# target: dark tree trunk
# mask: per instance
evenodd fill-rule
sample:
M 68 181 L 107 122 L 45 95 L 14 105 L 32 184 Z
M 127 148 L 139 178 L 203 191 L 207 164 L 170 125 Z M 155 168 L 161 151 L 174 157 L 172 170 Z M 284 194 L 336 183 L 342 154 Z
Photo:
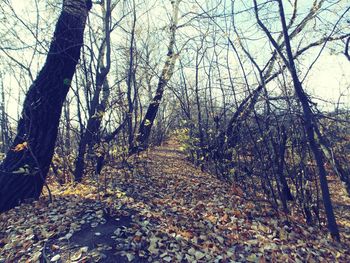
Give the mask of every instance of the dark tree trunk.
M 106 109 L 106 101 L 103 100 L 100 104 L 98 100 L 92 108 L 94 108 L 94 115 L 89 118 L 85 132 L 82 134 L 78 149 L 78 154 L 75 165 L 75 169 L 74 173 L 75 181 L 80 182 L 83 177 L 85 165 L 85 155 L 88 145 L 92 149 L 94 144 L 99 142 L 100 132 L 100 128 L 102 121 L 102 119 Z M 104 84 L 99 83 L 101 80 L 98 79 L 102 76 L 98 72 L 97 81 L 97 89 L 101 89 L 102 85 L 106 85 L 109 93 L 109 88 L 106 77 L 107 74 L 104 75 Z M 101 91 L 95 91 L 99 93 Z
M 327 174 L 324 165 L 323 155 L 320 146 L 315 137 L 315 132 L 317 133 L 318 129 L 317 122 L 310 106 L 308 97 L 304 91 L 302 84 L 298 76 L 290 41 L 290 36 L 288 32 L 288 27 L 286 23 L 284 9 L 282 0 L 277 0 L 279 7 L 280 18 L 282 26 L 282 31 L 285 43 L 287 57 L 286 57 L 268 29 L 259 18 L 257 1 L 254 0 L 255 15 L 258 23 L 265 33 L 278 54 L 282 59 L 286 67 L 290 72 L 293 82 L 295 93 L 301 104 L 303 111 L 304 125 L 310 149 L 314 155 L 314 159 L 317 165 L 322 193 L 323 202 L 325 209 L 327 219 L 328 229 L 334 239 L 340 241 L 340 236 L 334 213 L 327 180 Z
M 45 64 L 34 82 L 29 89 L 24 102 L 22 114 L 18 124 L 17 134 L 11 149 L 8 152 L 5 159 L 1 165 L 0 180 L 0 211 L 5 211 L 12 208 L 25 200 L 30 200 L 38 198 L 40 196 L 53 155 L 63 103 L 67 95 L 74 72 L 79 59 L 81 47 L 83 43 L 83 34 L 87 16 L 92 4 L 91 1 L 81 0 L 64 0 L 61 14 L 56 25 L 54 35 Z
M 8 150 L 11 143 L 11 138 L 10 134 L 9 123 L 5 108 L 5 95 L 3 83 L 3 78 L 1 74 L 0 73 L 1 89 L 1 100 L 0 104 L 1 118 L 1 139 L 2 145 L 1 150 L 3 153 L 7 151 Z
M 327 179 L 327 174 L 324 165 L 324 157 L 322 153 L 321 146 L 317 141 L 315 137 L 315 132 L 318 133 L 318 127 L 314 117 L 314 115 L 309 104 L 307 96 L 304 91 L 301 83 L 298 76 L 292 53 L 292 50 L 289 37 L 287 28 L 282 0 L 278 0 L 280 14 L 284 37 L 286 45 L 286 50 L 288 61 L 285 62 L 288 67 L 291 74 L 294 86 L 295 92 L 302 106 L 303 110 L 304 120 L 304 124 L 306 131 L 307 136 L 311 151 L 313 152 L 314 158 L 318 168 L 320 183 L 322 194 L 323 202 L 327 219 L 328 229 L 332 236 L 334 240 L 340 241 L 340 236 L 333 209 L 332 201 L 331 201 Z
M 96 88 L 90 107 L 90 114 L 85 131 L 82 133 L 78 148 L 78 155 L 76 159 L 74 175 L 75 181 L 80 182 L 83 177 L 85 165 L 85 155 L 88 145 L 91 153 L 92 152 L 93 146 L 100 141 L 100 129 L 103 117 L 107 107 L 107 103 L 110 95 L 110 89 L 107 78 L 110 68 L 111 61 L 110 56 L 111 52 L 110 39 L 110 30 L 111 8 L 111 1 L 109 0 L 105 2 L 107 3 L 101 2 L 102 7 L 104 11 L 103 21 L 105 38 L 101 45 L 99 55 L 96 73 L 96 80 L 95 84 Z M 106 65 L 104 65 L 104 58 L 106 58 Z M 102 92 L 102 100 L 100 98 Z
M 135 44 L 135 36 L 137 16 L 136 13 L 135 0 L 131 3 L 133 3 L 133 17 L 131 33 L 130 39 L 129 56 L 129 64 L 127 80 L 127 99 L 128 105 L 127 124 L 128 140 L 129 150 L 134 148 L 134 132 L 133 119 L 134 105 L 136 97 L 136 76 L 135 78 L 136 71 L 136 67 L 134 62 L 136 49 Z
M 199 162 L 202 157 L 206 156 L 205 155 L 204 151 L 205 151 L 204 133 L 203 126 L 203 121 L 200 102 L 199 85 L 199 67 L 204 57 L 205 52 L 204 51 L 202 57 L 199 57 L 199 52 L 203 49 L 204 41 L 203 39 L 200 47 L 197 51 L 196 58 L 196 65 L 195 70 L 196 68 L 195 77 L 195 93 L 197 112 L 197 122 L 198 126 L 199 144 L 199 148 L 197 151 L 197 158 L 196 162 Z M 201 168 L 203 169 L 203 165 Z
M 338 159 L 334 154 L 332 150 L 328 141 L 321 135 L 320 131 L 315 131 L 318 133 L 314 134 L 317 136 L 318 141 L 325 156 L 328 160 L 332 167 L 334 171 L 340 179 L 345 185 L 345 186 L 348 196 L 350 196 L 350 177 L 349 172 L 345 170 L 342 166 L 340 161 Z
M 294 199 L 284 173 L 284 167 L 285 157 L 287 138 L 287 134 L 284 126 L 282 126 L 281 129 L 281 139 L 279 147 L 278 162 L 277 160 L 278 173 L 279 179 L 282 186 L 282 195 L 283 193 L 285 199 L 289 201 L 293 201 Z
M 349 47 L 350 45 L 350 37 L 348 37 L 348 38 L 345 45 L 345 49 L 344 53 L 348 60 L 350 61 Z
M 148 108 L 145 116 L 142 122 L 141 123 L 139 130 L 139 135 L 137 138 L 138 145 L 137 148 L 139 149 L 132 149 L 132 153 L 138 150 L 142 150 L 146 148 L 148 144 L 148 140 L 151 132 L 152 127 L 158 111 L 160 102 L 162 99 L 166 82 L 162 79 L 160 79 L 158 85 L 157 92 L 156 90 L 156 95 L 153 99 L 152 103 L 150 104 Z
M 74 180 L 77 182 L 81 182 L 83 176 L 85 164 L 85 156 L 87 143 L 88 139 L 86 137 L 86 132 L 81 134 L 81 138 L 79 142 L 78 149 L 78 153 L 75 161 Z
M 113 132 L 105 136 L 101 141 L 104 143 L 109 143 L 113 140 L 116 139 L 117 136 L 127 123 L 127 117 Z M 97 157 L 95 169 L 95 174 L 98 176 L 100 174 L 105 163 L 105 157 L 106 153 L 104 152 L 99 156 Z

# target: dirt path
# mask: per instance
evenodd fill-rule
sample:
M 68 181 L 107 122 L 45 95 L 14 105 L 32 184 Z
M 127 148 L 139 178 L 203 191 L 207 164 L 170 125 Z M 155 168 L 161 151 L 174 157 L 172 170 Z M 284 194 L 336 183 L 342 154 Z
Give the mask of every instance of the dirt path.
M 104 172 L 108 179 L 109 189 L 99 202 L 96 189 L 91 182 L 75 187 L 53 188 L 56 201 L 48 208 L 45 199 L 34 206 L 23 206 L 16 211 L 1 215 L 0 219 L 5 220 L 0 233 L 0 262 L 10 262 L 21 261 L 35 262 L 36 257 L 50 260 L 55 259 L 59 262 L 238 262 L 350 262 L 350 257 L 347 244 L 338 245 L 333 243 L 327 238 L 325 230 L 305 226 L 301 218 L 293 217 L 287 222 L 284 216 L 279 216 L 267 206 L 245 200 L 241 195 L 241 191 L 203 172 L 186 160 L 176 141 L 171 140 L 163 146 L 154 148 L 133 160 L 138 164 L 129 172 L 117 170 L 109 167 Z M 16 223 L 15 217 L 28 219 Z M 13 247 L 6 248 L 5 241 Z M 18 252 L 24 248 L 24 253 Z

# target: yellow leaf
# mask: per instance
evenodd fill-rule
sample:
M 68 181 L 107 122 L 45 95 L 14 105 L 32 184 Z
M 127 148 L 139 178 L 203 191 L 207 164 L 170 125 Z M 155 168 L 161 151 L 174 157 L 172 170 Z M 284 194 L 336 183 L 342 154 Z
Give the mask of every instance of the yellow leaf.
M 151 125 L 151 121 L 147 119 L 146 118 L 144 125 L 147 126 Z
M 252 254 L 246 258 L 248 262 L 256 262 L 257 260 L 257 256 L 254 254 Z
M 15 146 L 16 147 L 12 149 L 13 151 L 18 152 L 28 148 L 28 143 L 26 142 L 21 143 L 23 144 L 18 144 Z
M 280 231 L 280 240 L 286 240 L 288 238 L 288 234 L 286 232 L 286 230 L 285 232 L 282 228 Z

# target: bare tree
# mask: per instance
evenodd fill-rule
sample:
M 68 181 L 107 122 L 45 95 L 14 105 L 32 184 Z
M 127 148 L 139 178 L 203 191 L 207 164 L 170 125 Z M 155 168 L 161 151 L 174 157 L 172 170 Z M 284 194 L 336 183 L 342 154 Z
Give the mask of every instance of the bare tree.
M 93 145 L 99 142 L 99 137 L 101 123 L 106 110 L 110 93 L 110 89 L 107 77 L 111 67 L 111 41 L 110 37 L 111 29 L 111 15 L 112 11 L 111 0 L 107 0 L 100 3 L 103 15 L 102 17 L 103 21 L 103 40 L 99 48 L 99 52 L 97 62 L 95 82 L 95 88 L 90 106 L 89 117 L 86 128 L 82 135 L 79 143 L 77 159 L 76 159 L 74 176 L 76 181 L 81 181 L 83 176 L 85 159 L 86 148 L 88 145 L 92 149 Z M 113 5 L 114 8 L 117 5 Z
M 137 144 L 135 148 L 130 151 L 134 152 L 147 147 L 148 141 L 154 121 L 156 117 L 163 95 L 166 86 L 173 74 L 174 69 L 176 61 L 178 55 L 175 53 L 176 33 L 178 25 L 179 7 L 181 0 L 171 0 L 172 9 L 172 13 L 170 29 L 170 36 L 167 53 L 167 57 L 165 62 L 160 77 L 159 75 L 158 83 L 155 95 L 152 100 L 142 121 L 139 129 L 139 133 L 137 137 Z
M 67 95 L 80 54 L 80 50 L 83 43 L 83 36 L 87 15 L 92 5 L 91 1 L 79 0 L 64 0 L 61 14 L 56 25 L 54 35 L 45 64 L 27 93 L 23 108 L 22 116 L 18 124 L 17 134 L 12 147 L 7 153 L 6 157 L 1 165 L 0 182 L 0 211 L 5 211 L 17 205 L 27 199 L 34 199 L 40 196 L 52 158 L 58 130 L 58 126 L 63 103 Z
M 329 189 L 327 181 L 327 173 L 324 166 L 324 158 L 322 153 L 321 146 L 315 137 L 315 133 L 320 135 L 317 122 L 309 103 L 309 99 L 303 88 L 301 81 L 300 81 L 295 63 L 289 36 L 282 0 L 277 0 L 279 8 L 279 13 L 282 26 L 284 40 L 286 48 L 287 57 L 282 53 L 277 43 L 269 31 L 260 19 L 258 13 L 258 8 L 256 0 L 254 1 L 256 16 L 259 25 L 266 34 L 287 68 L 291 75 L 293 81 L 295 92 L 302 106 L 306 133 L 310 147 L 313 153 L 318 169 L 322 193 L 322 196 L 326 214 L 327 216 L 328 228 L 333 238 L 338 241 L 340 240 L 339 232 L 335 218 L 332 203 L 330 198 Z

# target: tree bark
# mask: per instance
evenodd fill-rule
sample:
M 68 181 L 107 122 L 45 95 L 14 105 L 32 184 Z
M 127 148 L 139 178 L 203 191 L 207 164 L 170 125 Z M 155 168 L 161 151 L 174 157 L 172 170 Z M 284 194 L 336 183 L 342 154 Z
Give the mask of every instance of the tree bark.
M 321 131 L 320 133 L 319 129 L 315 135 L 321 147 L 322 152 L 323 151 L 324 155 L 331 165 L 334 171 L 342 182 L 344 183 L 348 196 L 350 196 L 350 176 L 348 172 L 342 167 L 341 163 L 334 154 L 329 144 L 326 139 L 322 136 Z
M 107 76 L 110 70 L 111 62 L 110 22 L 111 18 L 111 1 L 107 0 L 106 2 L 101 2 L 101 6 L 103 14 L 104 34 L 105 38 L 101 44 L 97 66 L 96 75 L 96 88 L 91 105 L 91 113 L 89 117 L 85 131 L 81 137 L 78 148 L 78 155 L 76 159 L 74 175 L 75 181 L 79 182 L 83 179 L 85 164 L 85 155 L 88 145 L 91 150 L 95 143 L 99 143 L 100 138 L 100 129 L 103 117 L 105 113 L 110 93 L 110 88 L 108 82 Z M 104 58 L 106 58 L 106 65 L 104 65 Z M 101 91 L 102 93 L 102 99 L 100 99 Z
M 9 123 L 8 118 L 6 112 L 5 99 L 5 95 L 3 81 L 3 77 L 1 73 L 0 74 L 0 78 L 1 84 L 0 88 L 1 98 L 0 106 L 1 116 L 1 143 L 2 141 L 1 150 L 4 154 L 8 149 L 10 145 L 11 138 L 10 134 Z
M 87 16 L 92 4 L 90 0 L 63 0 L 63 5 L 61 13 L 56 26 L 52 42 L 44 65 L 36 79 L 27 92 L 23 107 L 22 115 L 18 123 L 17 134 L 13 144 L 1 166 L 0 177 L 0 212 L 8 210 L 26 200 L 37 199 L 41 193 L 53 155 L 63 103 L 68 92 L 73 75 L 80 56 L 80 50 L 83 44 L 83 36 Z
M 311 151 L 312 151 L 317 165 L 322 193 L 323 202 L 327 219 L 328 229 L 331 235 L 335 240 L 340 241 L 340 236 L 333 209 L 332 201 L 331 201 L 327 179 L 327 174 L 324 165 L 324 160 L 320 144 L 317 141 L 315 137 L 315 132 L 317 133 L 318 129 L 317 124 L 315 120 L 314 115 L 309 104 L 307 96 L 304 91 L 301 83 L 299 79 L 293 57 L 292 50 L 287 28 L 282 0 L 277 0 L 279 5 L 280 15 L 283 32 L 286 45 L 286 50 L 288 61 L 286 58 L 286 64 L 291 74 L 296 94 L 301 104 L 303 109 L 304 119 L 304 123 L 309 144 Z
M 171 3 L 173 7 L 172 23 L 170 28 L 171 32 L 168 48 L 167 58 L 163 67 L 161 75 L 159 78 L 157 87 L 156 94 L 153 99 L 149 106 L 145 115 L 140 125 L 139 133 L 136 139 L 137 145 L 131 149 L 131 154 L 141 150 L 145 149 L 148 145 L 148 141 L 151 131 L 153 125 L 158 112 L 159 106 L 163 96 L 164 90 L 168 82 L 172 77 L 177 57 L 174 51 L 175 47 L 176 35 L 178 20 L 179 5 L 181 0 L 172 0 Z
M 136 66 L 134 61 L 135 59 L 136 49 L 135 38 L 136 28 L 137 16 L 136 11 L 135 0 L 132 1 L 133 7 L 133 11 L 132 9 L 133 15 L 132 26 L 130 34 L 129 58 L 128 74 L 126 80 L 127 88 L 127 101 L 128 105 L 127 122 L 128 142 L 129 150 L 134 148 L 134 132 L 133 117 L 136 95 L 136 76 L 135 78 L 136 70 Z

